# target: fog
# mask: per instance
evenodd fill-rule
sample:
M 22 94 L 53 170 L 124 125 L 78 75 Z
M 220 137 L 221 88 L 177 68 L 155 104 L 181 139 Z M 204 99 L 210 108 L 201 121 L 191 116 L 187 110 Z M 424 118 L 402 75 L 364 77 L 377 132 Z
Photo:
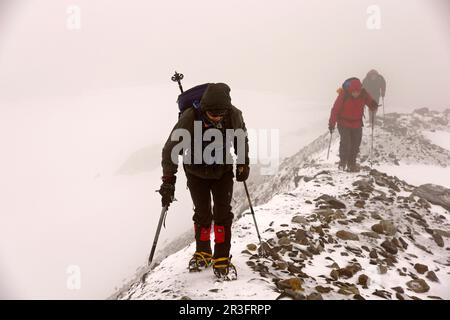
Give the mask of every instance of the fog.
M 185 73 L 184 88 L 207 82 L 226 82 L 231 86 L 234 105 L 242 109 L 248 128 L 280 129 L 280 151 L 282 157 L 289 156 L 327 129 L 327 118 L 338 88 L 345 79 L 352 76 L 363 78 L 370 69 L 376 69 L 387 79 L 386 112 L 407 112 L 420 107 L 442 110 L 450 107 L 450 3 L 446 0 L 378 1 L 347 0 L 337 1 L 179 1 L 163 2 L 139 0 L 128 1 L 82 0 L 44 2 L 35 0 L 0 0 L 0 142 L 3 150 L 0 165 L 0 298 L 105 298 L 140 266 L 144 265 L 152 242 L 160 208 L 158 195 L 160 150 L 177 118 L 176 101 L 178 87 L 169 80 L 175 70 Z M 181 171 L 177 189 L 178 202 L 172 208 L 161 237 L 161 246 L 191 227 L 190 199 Z M 82 277 L 80 290 L 68 290 L 66 268 L 70 265 L 80 265 Z M 368 7 L 375 4 L 381 9 L 381 29 L 372 30 L 367 27 Z M 67 26 L 69 4 L 81 8 L 80 30 L 71 30 Z

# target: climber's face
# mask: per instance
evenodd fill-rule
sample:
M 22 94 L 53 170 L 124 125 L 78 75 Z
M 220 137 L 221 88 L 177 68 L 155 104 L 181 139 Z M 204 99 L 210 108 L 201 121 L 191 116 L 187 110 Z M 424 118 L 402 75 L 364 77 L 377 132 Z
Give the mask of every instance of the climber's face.
M 213 113 L 209 111 L 206 111 L 206 114 L 209 119 L 214 122 L 217 123 L 221 121 L 222 121 L 224 115 L 221 113 Z
M 354 98 L 358 98 L 360 96 L 361 92 L 360 90 L 358 91 L 354 91 L 351 93 L 353 97 Z

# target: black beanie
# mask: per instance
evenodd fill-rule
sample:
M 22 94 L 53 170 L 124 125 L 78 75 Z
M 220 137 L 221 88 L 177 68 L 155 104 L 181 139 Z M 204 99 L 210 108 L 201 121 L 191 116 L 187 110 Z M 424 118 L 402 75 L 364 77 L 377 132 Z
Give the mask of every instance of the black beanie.
M 232 104 L 231 103 L 230 91 L 231 91 L 230 87 L 224 83 L 211 83 L 206 90 L 202 97 L 201 101 L 201 105 L 202 111 L 223 111 L 231 108 Z

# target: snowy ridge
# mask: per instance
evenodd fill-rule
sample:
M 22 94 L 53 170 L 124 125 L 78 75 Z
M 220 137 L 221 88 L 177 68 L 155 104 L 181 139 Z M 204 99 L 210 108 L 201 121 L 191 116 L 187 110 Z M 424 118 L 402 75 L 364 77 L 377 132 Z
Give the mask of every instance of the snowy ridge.
M 440 247 L 436 242 L 441 240 L 447 245 L 450 234 L 450 215 L 448 211 L 411 194 L 414 188 L 406 183 L 378 172 L 365 170 L 359 174 L 340 172 L 330 166 L 319 166 L 300 169 L 306 175 L 320 174 L 312 180 L 299 182 L 298 187 L 288 193 L 279 194 L 267 203 L 255 209 L 262 236 L 268 244 L 267 249 L 271 255 L 267 258 L 258 257 L 255 250 L 256 236 L 251 216 L 247 212 L 234 226 L 232 247 L 233 261 L 238 270 L 239 280 L 231 282 L 215 282 L 211 269 L 198 273 L 188 273 L 186 266 L 194 249 L 192 244 L 166 259 L 152 272 L 145 275 L 126 292 L 119 299 L 273 299 L 280 298 L 309 299 L 382 298 L 403 299 L 450 298 L 450 255 L 449 248 Z M 325 194 L 336 198 L 332 201 L 326 197 L 319 198 Z
M 336 169 L 338 138 L 336 133 L 333 140 L 330 161 L 325 161 L 329 135 L 323 135 L 295 155 L 283 161 L 278 175 L 270 177 L 255 177 L 249 182 L 259 226 L 270 254 L 267 258 L 260 258 L 254 248 L 258 245 L 252 218 L 247 210 L 233 227 L 232 254 L 240 278 L 236 281 L 222 283 L 215 280 L 211 269 L 200 273 L 188 273 L 187 264 L 195 248 L 193 243 L 165 259 L 151 272 L 146 272 L 126 290 L 116 296 L 120 299 L 272 299 L 278 298 L 301 299 L 450 299 L 450 249 L 448 245 L 450 234 L 450 213 L 442 207 L 432 204 L 414 193 L 415 187 L 404 181 L 364 166 L 359 174 L 342 172 Z M 387 114 L 383 125 L 379 123 L 375 130 L 375 151 L 374 164 L 400 167 L 404 164 L 419 163 L 431 166 L 447 167 L 450 163 L 450 151 L 436 145 L 424 136 L 423 131 L 436 131 L 450 132 L 448 110 L 442 113 L 422 109 L 406 115 Z M 368 164 L 370 129 L 365 127 L 360 162 Z M 246 201 L 238 187 L 235 193 L 235 213 L 246 209 Z

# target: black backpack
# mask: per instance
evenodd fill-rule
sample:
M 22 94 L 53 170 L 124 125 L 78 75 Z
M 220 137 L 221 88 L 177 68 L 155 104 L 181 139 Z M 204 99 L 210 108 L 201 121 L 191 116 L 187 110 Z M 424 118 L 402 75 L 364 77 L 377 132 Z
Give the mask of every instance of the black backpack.
M 181 117 L 182 113 L 186 110 L 192 107 L 194 107 L 197 112 L 199 112 L 201 99 L 202 99 L 203 95 L 210 84 L 208 83 L 204 84 L 202 84 L 194 87 L 184 92 L 179 95 L 177 101 L 179 109 L 179 117 Z

